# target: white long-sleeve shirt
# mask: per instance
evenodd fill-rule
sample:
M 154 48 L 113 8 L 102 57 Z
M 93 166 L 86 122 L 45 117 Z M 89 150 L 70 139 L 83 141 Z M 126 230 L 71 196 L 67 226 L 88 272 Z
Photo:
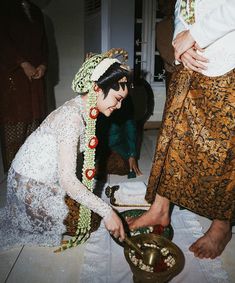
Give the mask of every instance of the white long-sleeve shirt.
M 203 74 L 207 76 L 219 76 L 224 74 L 235 68 L 235 0 L 195 0 L 195 24 L 189 25 L 185 22 L 180 13 L 180 6 L 182 0 L 178 0 L 176 4 L 175 15 L 175 28 L 174 37 L 183 30 L 190 30 L 190 33 L 201 48 L 205 48 L 205 51 L 201 54 L 209 60 L 207 64 L 207 70 L 203 71 Z

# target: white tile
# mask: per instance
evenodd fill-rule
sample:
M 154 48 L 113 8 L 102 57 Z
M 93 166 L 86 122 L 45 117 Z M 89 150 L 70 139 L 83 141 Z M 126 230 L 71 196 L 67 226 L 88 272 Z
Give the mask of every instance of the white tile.
M 0 183 L 5 179 L 6 175 L 4 172 L 2 159 L 1 144 L 0 142 Z
M 10 273 L 11 269 L 12 269 L 17 258 L 20 252 L 21 248 L 20 246 L 19 248 L 15 248 L 8 251 L 2 252 L 0 254 L 0 282 L 5 282 L 5 281 Z
M 233 234 L 233 236 L 231 240 L 226 247 L 226 248 L 221 256 L 223 268 L 227 271 L 231 283 L 235 282 L 235 268 L 234 270 L 235 264 L 235 234 Z
M 4 180 L 0 183 L 0 208 L 5 206 L 6 200 L 6 179 Z
M 54 253 L 55 248 L 33 247 L 24 247 L 24 248 L 11 273 L 7 282 L 8 283 L 30 282 L 37 283 L 79 283 L 80 269 L 83 261 L 84 245 L 70 249 L 60 253 Z

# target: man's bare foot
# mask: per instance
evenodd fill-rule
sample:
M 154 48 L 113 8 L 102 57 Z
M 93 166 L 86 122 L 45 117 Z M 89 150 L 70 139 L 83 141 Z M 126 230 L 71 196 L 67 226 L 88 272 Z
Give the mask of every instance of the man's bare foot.
M 209 258 L 213 259 L 220 255 L 223 251 L 230 240 L 232 236 L 231 227 L 230 223 L 228 221 L 214 220 L 213 221 L 210 227 L 206 233 L 194 243 L 190 246 L 189 250 L 194 253 L 195 256 L 201 258 L 199 259 L 205 258 Z
M 165 226 L 169 225 L 170 221 L 169 212 L 169 201 L 167 198 L 156 195 L 155 201 L 154 202 L 151 206 L 149 210 L 139 217 L 126 219 L 130 229 L 133 230 L 137 229 L 141 227 L 152 226 L 159 224 L 163 226 Z

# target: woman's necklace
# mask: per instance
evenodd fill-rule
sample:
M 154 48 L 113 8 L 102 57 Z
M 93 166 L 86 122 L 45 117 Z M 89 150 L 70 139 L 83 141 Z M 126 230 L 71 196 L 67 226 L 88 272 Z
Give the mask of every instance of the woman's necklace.
M 181 2 L 180 13 L 186 23 L 191 25 L 191 24 L 195 23 L 195 0 L 182 0 Z
M 99 112 L 98 108 L 96 107 L 97 101 L 97 95 L 94 90 L 90 90 L 87 95 L 86 108 L 86 117 L 85 140 L 85 144 L 84 159 L 82 173 L 82 181 L 83 185 L 85 185 L 88 190 L 93 191 L 94 186 L 95 168 L 95 151 L 98 144 L 98 140 L 95 135 L 96 131 L 96 122 Z M 85 242 L 89 238 L 90 234 L 91 226 L 91 214 L 92 214 L 91 210 L 84 205 L 80 204 L 79 211 L 79 219 L 77 228 L 76 233 L 74 237 L 67 241 L 63 241 L 61 247 L 54 252 L 59 252 Z

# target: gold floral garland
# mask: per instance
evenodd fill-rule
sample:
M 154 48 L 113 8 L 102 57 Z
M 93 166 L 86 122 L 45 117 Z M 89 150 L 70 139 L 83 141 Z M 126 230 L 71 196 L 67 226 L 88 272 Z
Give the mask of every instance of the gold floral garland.
M 191 24 L 195 23 L 195 0 L 183 0 L 181 1 L 180 12 L 181 16 L 182 16 L 186 23 L 191 25 Z

